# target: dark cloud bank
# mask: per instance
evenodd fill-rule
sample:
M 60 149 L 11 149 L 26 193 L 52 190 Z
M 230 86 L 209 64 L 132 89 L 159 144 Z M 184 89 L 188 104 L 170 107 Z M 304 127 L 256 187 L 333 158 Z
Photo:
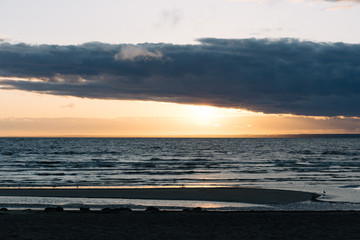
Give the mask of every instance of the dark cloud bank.
M 0 43 L 0 77 L 38 78 L 42 81 L 0 80 L 3 88 L 24 90 L 56 95 L 66 95 L 90 98 L 147 100 L 210 105 L 224 107 L 241 108 L 268 113 L 288 113 L 301 115 L 344 116 L 360 116 L 360 44 L 328 43 L 320 43 L 290 39 L 271 40 L 267 39 L 216 39 L 208 38 L 199 40 L 200 44 L 188 45 L 157 44 L 113 45 L 95 42 L 71 46 L 12 44 Z

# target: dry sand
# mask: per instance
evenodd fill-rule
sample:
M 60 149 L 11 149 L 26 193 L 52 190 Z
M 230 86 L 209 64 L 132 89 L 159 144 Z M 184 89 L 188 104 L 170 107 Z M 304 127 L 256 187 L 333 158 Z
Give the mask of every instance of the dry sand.
M 124 213 L 112 213 L 92 212 L 88 213 L 74 212 L 12 211 L 0 212 L 0 239 L 52 239 L 56 240 L 77 239 L 166 239 L 182 239 L 186 240 L 197 239 L 273 239 L 324 239 L 328 240 L 335 239 L 360 239 L 360 212 L 203 212 L 197 213 L 175 212 L 164 212 L 152 213 L 143 211 Z
M 317 194 L 297 191 L 264 189 L 248 188 L 124 188 L 97 188 L 88 189 L 84 188 L 75 189 L 55 188 L 48 189 L 44 188 L 34 189 L 0 189 L 0 196 L 26 196 L 49 197 L 75 197 L 98 198 L 114 198 L 137 199 L 179 200 L 217 201 L 228 202 L 236 202 L 260 204 L 281 204 L 305 201 L 313 199 L 321 196 Z

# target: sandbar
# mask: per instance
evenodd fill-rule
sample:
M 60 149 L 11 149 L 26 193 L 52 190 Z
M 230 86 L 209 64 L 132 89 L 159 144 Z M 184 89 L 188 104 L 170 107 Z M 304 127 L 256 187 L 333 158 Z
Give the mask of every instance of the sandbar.
M 134 199 L 172 200 L 185 200 L 208 201 L 233 202 L 259 204 L 282 204 L 299 202 L 313 200 L 320 196 L 319 194 L 306 192 L 285 190 L 254 188 L 235 188 L 231 187 L 201 188 L 155 188 L 78 188 L 22 188 L 18 189 L 12 188 L 4 188 L 0 189 L 0 196 L 19 196 L 42 197 L 58 197 L 81 198 L 111 198 Z

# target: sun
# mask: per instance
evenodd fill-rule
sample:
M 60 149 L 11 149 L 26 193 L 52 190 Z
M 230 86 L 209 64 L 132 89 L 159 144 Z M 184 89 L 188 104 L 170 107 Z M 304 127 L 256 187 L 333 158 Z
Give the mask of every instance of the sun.
M 218 109 L 214 107 L 206 106 L 191 106 L 191 111 L 190 115 L 191 117 L 197 124 L 202 125 L 207 125 L 212 123 L 215 122 L 217 117 L 219 117 Z

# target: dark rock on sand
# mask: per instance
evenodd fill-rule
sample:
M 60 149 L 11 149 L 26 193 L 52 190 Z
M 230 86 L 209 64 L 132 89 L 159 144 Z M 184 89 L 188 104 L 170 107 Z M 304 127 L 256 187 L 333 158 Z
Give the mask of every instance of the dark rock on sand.
M 195 212 L 201 212 L 204 210 L 200 207 L 195 207 L 197 208 L 193 208 L 192 211 Z
M 200 207 L 195 207 L 197 208 L 188 209 L 190 208 L 183 209 L 183 212 L 202 212 L 206 210 L 204 210 Z
M 49 207 L 45 208 L 45 212 L 61 212 L 65 210 L 61 207 L 59 206 L 57 207 Z
M 105 208 L 101 209 L 101 212 L 105 213 L 109 213 L 112 212 L 112 209 L 107 207 L 108 208 Z
M 0 211 L 8 211 L 8 209 L 6 208 L 1 208 Z
M 148 212 L 159 212 L 161 211 L 157 208 L 152 206 L 148 206 L 150 207 L 147 207 L 145 211 Z
M 129 208 L 125 207 L 119 207 L 121 208 L 117 208 L 119 212 L 131 212 L 133 211 Z
M 80 212 L 91 212 L 90 208 L 86 207 L 80 207 Z
M 101 212 L 108 213 L 115 213 L 125 212 L 129 212 L 133 211 L 129 208 L 125 207 L 121 207 L 119 208 L 105 208 L 101 209 Z

